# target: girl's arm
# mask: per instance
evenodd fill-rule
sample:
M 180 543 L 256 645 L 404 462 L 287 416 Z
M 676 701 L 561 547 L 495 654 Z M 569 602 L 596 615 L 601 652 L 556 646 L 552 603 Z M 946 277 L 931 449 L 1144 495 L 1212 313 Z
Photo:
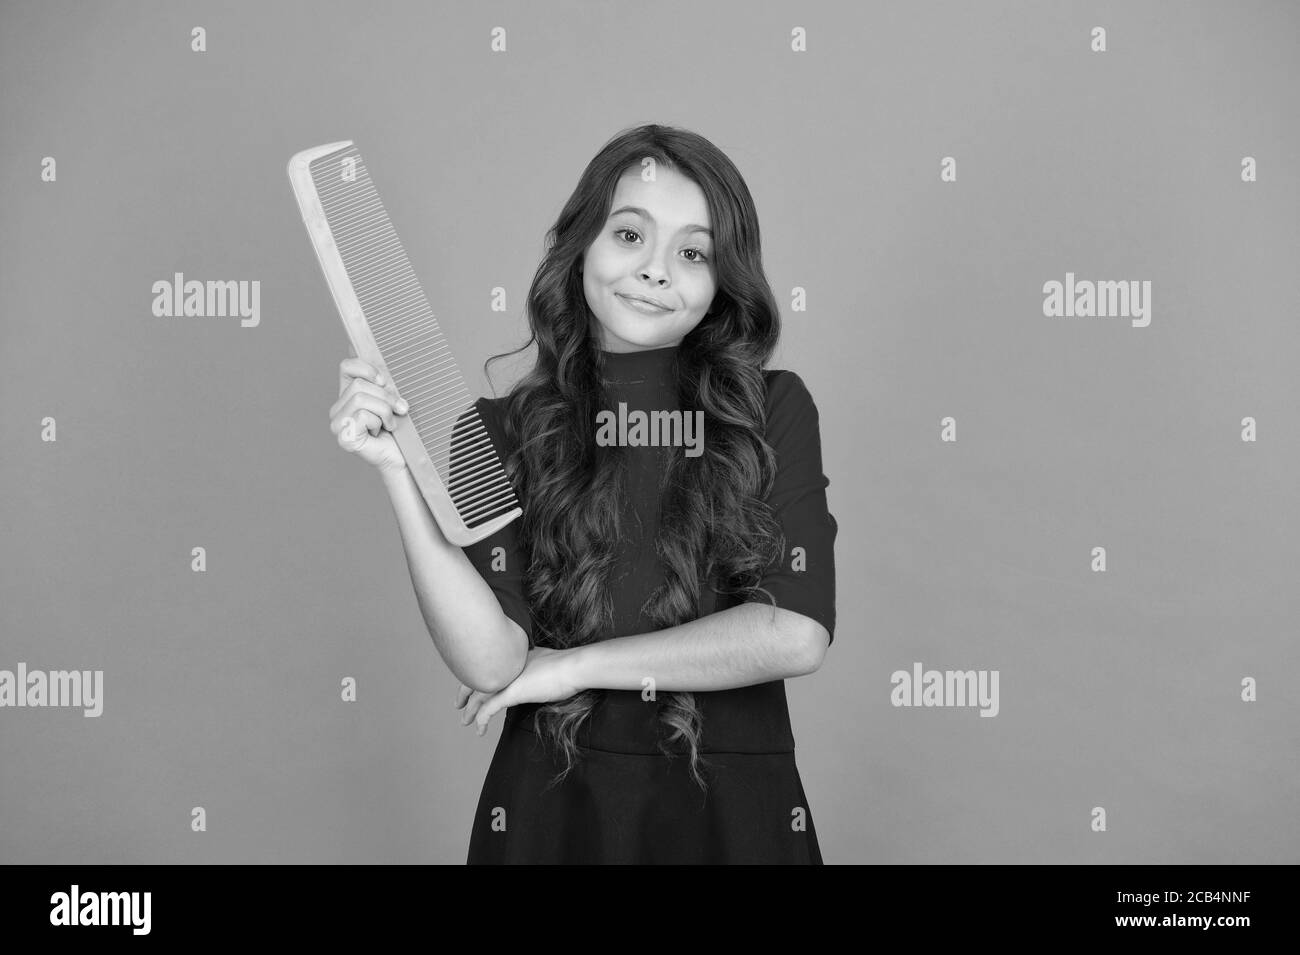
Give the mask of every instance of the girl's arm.
M 646 677 L 653 678 L 656 691 L 703 691 L 722 690 L 814 673 L 821 666 L 830 639 L 825 627 L 805 615 L 761 603 L 745 603 L 677 626 L 650 633 L 609 639 L 571 649 L 567 658 L 574 682 L 581 688 L 640 690 Z
M 510 685 L 495 693 L 471 693 L 463 687 L 455 704 L 465 710 L 461 723 L 475 722 L 482 736 L 493 713 L 520 703 L 560 701 L 586 689 L 645 690 L 651 678 L 655 692 L 723 690 L 809 674 L 819 669 L 829 642 L 828 629 L 808 616 L 762 603 L 745 603 L 677 626 L 646 634 L 604 639 L 592 644 L 560 650 L 537 647 L 529 651 L 526 668 Z
M 495 692 L 510 684 L 523 669 L 528 653 L 528 639 L 523 629 L 503 612 L 495 595 L 460 547 L 449 542 L 432 516 L 408 468 L 401 468 L 382 472 L 400 530 L 411 578 L 423 618 L 439 654 L 455 676 L 465 685 L 484 692 Z

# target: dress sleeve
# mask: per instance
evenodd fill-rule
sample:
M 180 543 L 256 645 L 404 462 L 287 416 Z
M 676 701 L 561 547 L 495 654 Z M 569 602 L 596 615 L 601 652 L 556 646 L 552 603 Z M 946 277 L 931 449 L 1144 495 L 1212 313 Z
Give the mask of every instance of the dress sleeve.
M 776 452 L 777 476 L 768 500 L 786 535 L 783 559 L 768 570 L 758 585 L 770 594 L 778 607 L 805 615 L 824 626 L 832 642 L 835 631 L 835 576 L 834 547 L 838 526 L 828 507 L 826 490 L 830 482 L 823 472 L 818 410 L 802 379 L 790 370 L 775 371 L 768 385 L 766 439 Z M 748 601 L 768 603 L 760 591 Z
M 533 622 L 525 591 L 526 556 L 518 540 L 518 526 L 521 519 L 517 518 L 485 538 L 461 549 L 494 593 L 504 613 L 523 629 L 528 638 L 529 648 L 533 647 Z M 497 405 L 485 398 L 478 398 L 473 409 L 462 413 L 453 429 L 448 468 L 451 480 L 455 480 L 464 456 L 462 449 L 468 427 L 472 424 L 475 409 L 486 428 L 498 454 L 504 463 L 507 451 L 503 430 L 497 415 Z

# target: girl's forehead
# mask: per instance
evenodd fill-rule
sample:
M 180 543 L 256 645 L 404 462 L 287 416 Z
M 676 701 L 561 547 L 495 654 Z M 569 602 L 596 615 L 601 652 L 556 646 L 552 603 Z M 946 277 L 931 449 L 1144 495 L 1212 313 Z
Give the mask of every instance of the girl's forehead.
M 611 202 L 609 216 L 624 213 L 645 219 L 656 225 L 678 229 L 684 227 L 710 229 L 709 211 L 705 195 L 697 184 L 679 174 L 673 173 L 676 178 L 667 178 L 660 174 L 656 179 L 647 181 L 636 175 L 620 179 Z

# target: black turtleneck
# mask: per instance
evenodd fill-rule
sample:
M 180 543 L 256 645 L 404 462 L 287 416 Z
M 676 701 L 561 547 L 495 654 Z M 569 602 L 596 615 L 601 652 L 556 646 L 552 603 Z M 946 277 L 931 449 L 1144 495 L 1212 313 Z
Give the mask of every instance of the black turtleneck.
M 616 546 L 616 560 L 610 578 L 614 617 L 613 637 L 653 631 L 656 627 L 641 612 L 642 606 L 665 577 L 655 551 L 655 539 L 660 517 L 660 483 L 676 449 L 670 447 L 629 445 L 623 449 L 627 463 L 624 503 L 621 512 L 622 527 Z M 601 351 L 602 376 L 608 401 L 608 410 L 618 417 L 620 403 L 626 404 L 626 412 L 680 411 L 674 371 L 679 345 L 627 352 Z
M 603 372 L 602 377 L 606 384 L 637 384 L 649 382 L 664 384 L 669 377 L 679 351 L 679 344 L 657 348 L 626 352 L 600 351 Z

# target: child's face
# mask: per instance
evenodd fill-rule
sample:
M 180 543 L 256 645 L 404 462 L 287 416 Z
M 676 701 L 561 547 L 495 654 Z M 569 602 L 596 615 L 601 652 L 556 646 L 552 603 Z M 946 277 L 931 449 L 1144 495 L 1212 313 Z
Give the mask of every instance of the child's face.
M 676 171 L 658 166 L 655 181 L 644 182 L 637 167 L 624 174 L 616 187 L 609 217 L 583 259 L 583 285 L 587 303 L 594 314 L 601 347 L 610 352 L 629 352 L 677 345 L 701 321 L 712 302 L 717 287 L 712 237 L 696 227 L 711 228 L 705 196 L 699 186 Z M 668 308 L 645 308 L 629 302 L 624 295 L 646 296 L 657 300 Z M 637 207 L 644 212 L 627 211 L 623 207 Z

